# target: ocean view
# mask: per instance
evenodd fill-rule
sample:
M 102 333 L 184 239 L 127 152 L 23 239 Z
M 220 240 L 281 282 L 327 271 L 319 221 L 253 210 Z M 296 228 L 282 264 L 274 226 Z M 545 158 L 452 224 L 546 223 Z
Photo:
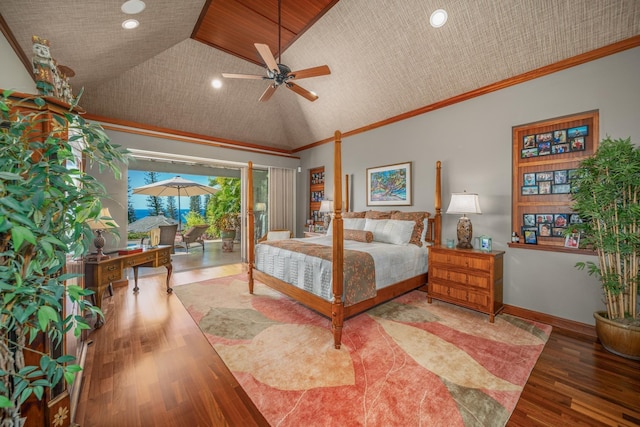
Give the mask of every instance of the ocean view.
M 134 209 L 136 220 L 139 220 L 145 217 L 149 216 L 149 210 L 146 208 L 142 209 Z M 184 223 L 184 219 L 190 210 L 191 209 L 181 209 L 181 218 L 183 219 L 183 223 Z M 204 215 L 204 212 L 201 213 Z

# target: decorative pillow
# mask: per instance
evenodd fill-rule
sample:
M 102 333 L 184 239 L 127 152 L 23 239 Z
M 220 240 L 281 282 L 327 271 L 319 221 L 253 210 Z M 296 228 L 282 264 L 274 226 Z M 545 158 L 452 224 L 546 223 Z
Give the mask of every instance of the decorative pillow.
M 267 233 L 266 240 L 270 241 L 277 240 L 289 239 L 292 233 L 288 230 L 278 230 L 276 231 L 270 231 Z
M 358 230 L 364 230 L 365 222 L 366 220 L 363 218 L 344 218 L 343 221 L 343 230 L 349 229 Z M 331 221 L 326 234 L 328 235 L 332 235 L 333 225 L 334 221 Z
M 396 211 L 378 211 L 370 210 L 365 212 L 365 218 L 370 219 L 391 219 L 391 214 Z
M 365 216 L 366 212 L 343 212 L 342 217 L 344 218 L 342 219 L 351 218 L 365 218 Z
M 429 231 L 429 220 L 426 216 L 423 221 L 423 228 L 424 228 L 420 239 L 422 243 L 426 245 L 430 243 L 426 241 L 427 235 Z
M 399 245 L 407 245 L 410 241 L 415 223 L 414 221 L 391 220 L 382 220 L 366 219 L 364 231 L 372 231 L 374 241 Z
M 391 219 L 398 220 L 403 220 L 414 221 L 415 225 L 411 238 L 409 242 L 418 246 L 418 247 L 422 247 L 422 236 L 424 228 L 424 219 L 429 217 L 430 213 L 418 211 L 419 212 L 405 212 L 397 211 L 392 213 Z
M 360 230 L 348 229 L 344 229 L 344 240 L 352 240 L 360 242 L 371 243 L 373 240 L 373 233 L 370 231 Z

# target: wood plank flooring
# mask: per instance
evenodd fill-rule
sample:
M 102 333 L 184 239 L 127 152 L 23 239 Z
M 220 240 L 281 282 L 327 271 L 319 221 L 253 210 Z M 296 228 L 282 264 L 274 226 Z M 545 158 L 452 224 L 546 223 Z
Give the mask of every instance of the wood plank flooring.
M 133 284 L 115 290 L 113 296 L 103 301 L 106 321 L 102 328 L 91 332 L 82 386 L 75 422 L 85 427 L 116 426 L 120 427 L 153 426 L 264 426 L 266 422 L 204 337 L 176 296 L 166 294 L 163 275 L 140 277 L 140 293 L 132 293 Z M 555 329 L 535 367 L 507 426 L 640 426 L 640 362 L 630 361 L 610 354 L 592 339 Z M 244 272 L 242 263 L 175 273 L 172 279 L 173 286 Z

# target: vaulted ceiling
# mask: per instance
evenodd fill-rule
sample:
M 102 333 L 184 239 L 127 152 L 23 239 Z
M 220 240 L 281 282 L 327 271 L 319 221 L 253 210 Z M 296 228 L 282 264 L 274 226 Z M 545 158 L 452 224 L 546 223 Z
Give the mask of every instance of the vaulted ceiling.
M 295 70 L 327 64 L 332 74 L 298 81 L 300 85 L 320 95 L 313 103 L 289 90 L 279 89 L 268 102 L 257 102 L 269 82 L 263 80 L 221 79 L 222 73 L 267 74 L 252 43 L 266 43 L 277 58 L 278 50 L 277 0 L 147 0 L 144 11 L 134 16 L 141 24 L 136 30 L 124 30 L 120 24 L 129 17 L 119 9 L 124 0 L 1 0 L 0 11 L 6 33 L 22 52 L 26 66 L 31 60 L 32 34 L 50 40 L 52 57 L 77 73 L 71 80 L 75 92 L 85 88 L 80 105 L 93 116 L 281 150 L 295 150 L 331 137 L 336 129 L 347 132 L 390 121 L 489 86 L 625 40 L 632 46 L 640 45 L 640 2 L 636 0 L 338 0 L 282 0 L 282 62 Z M 445 26 L 435 29 L 429 25 L 429 15 L 437 8 L 446 8 L 449 18 Z M 223 88 L 213 89 L 210 83 L 215 77 L 222 80 Z

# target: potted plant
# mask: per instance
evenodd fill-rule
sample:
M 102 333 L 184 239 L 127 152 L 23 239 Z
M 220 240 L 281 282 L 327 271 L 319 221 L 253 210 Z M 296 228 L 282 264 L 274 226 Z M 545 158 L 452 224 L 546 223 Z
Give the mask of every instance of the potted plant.
M 217 217 L 214 221 L 214 225 L 219 232 L 223 243 L 221 248 L 225 252 L 233 252 L 233 243 L 236 236 L 236 229 L 238 225 L 238 212 L 227 212 Z
M 47 390 L 61 381 L 71 382 L 80 366 L 73 364 L 74 357 L 67 355 L 56 357 L 33 348 L 33 340 L 46 337 L 54 348 L 59 348 L 67 331 L 73 330 L 76 336 L 89 326 L 84 314 L 103 315 L 84 298 L 93 292 L 64 282 L 75 276 L 64 273 L 67 253 L 79 258 L 87 253 L 94 236 L 86 220 L 100 219 L 101 199 L 107 194 L 101 183 L 75 166 L 79 154 L 88 162 L 119 174 L 119 166 L 127 161 L 126 151 L 110 144 L 107 135 L 99 125 L 91 124 L 72 112 L 61 107 L 51 116 L 46 101 L 36 96 L 18 95 L 5 90 L 0 97 L 0 229 L 0 397 L 0 426 L 22 426 L 26 417 L 21 413 L 23 403 L 33 395 L 37 405 Z M 76 315 L 61 316 L 64 301 L 67 297 L 77 306 Z M 51 133 L 45 136 L 37 129 L 45 129 L 43 121 L 56 121 Z M 70 414 L 55 414 L 59 422 Z
M 567 231 L 581 233 L 581 244 L 596 251 L 598 262 L 580 262 L 575 265 L 580 269 L 587 269 L 588 273 L 597 277 L 602 285 L 607 311 L 594 313 L 597 334 L 604 347 L 611 352 L 634 359 L 640 359 L 640 321 L 638 306 L 640 251 L 640 149 L 634 146 L 629 139 L 614 139 L 607 138 L 602 141 L 594 155 L 581 162 L 577 171 L 577 178 L 571 182 L 571 195 L 574 202 L 573 208 L 582 221 Z

